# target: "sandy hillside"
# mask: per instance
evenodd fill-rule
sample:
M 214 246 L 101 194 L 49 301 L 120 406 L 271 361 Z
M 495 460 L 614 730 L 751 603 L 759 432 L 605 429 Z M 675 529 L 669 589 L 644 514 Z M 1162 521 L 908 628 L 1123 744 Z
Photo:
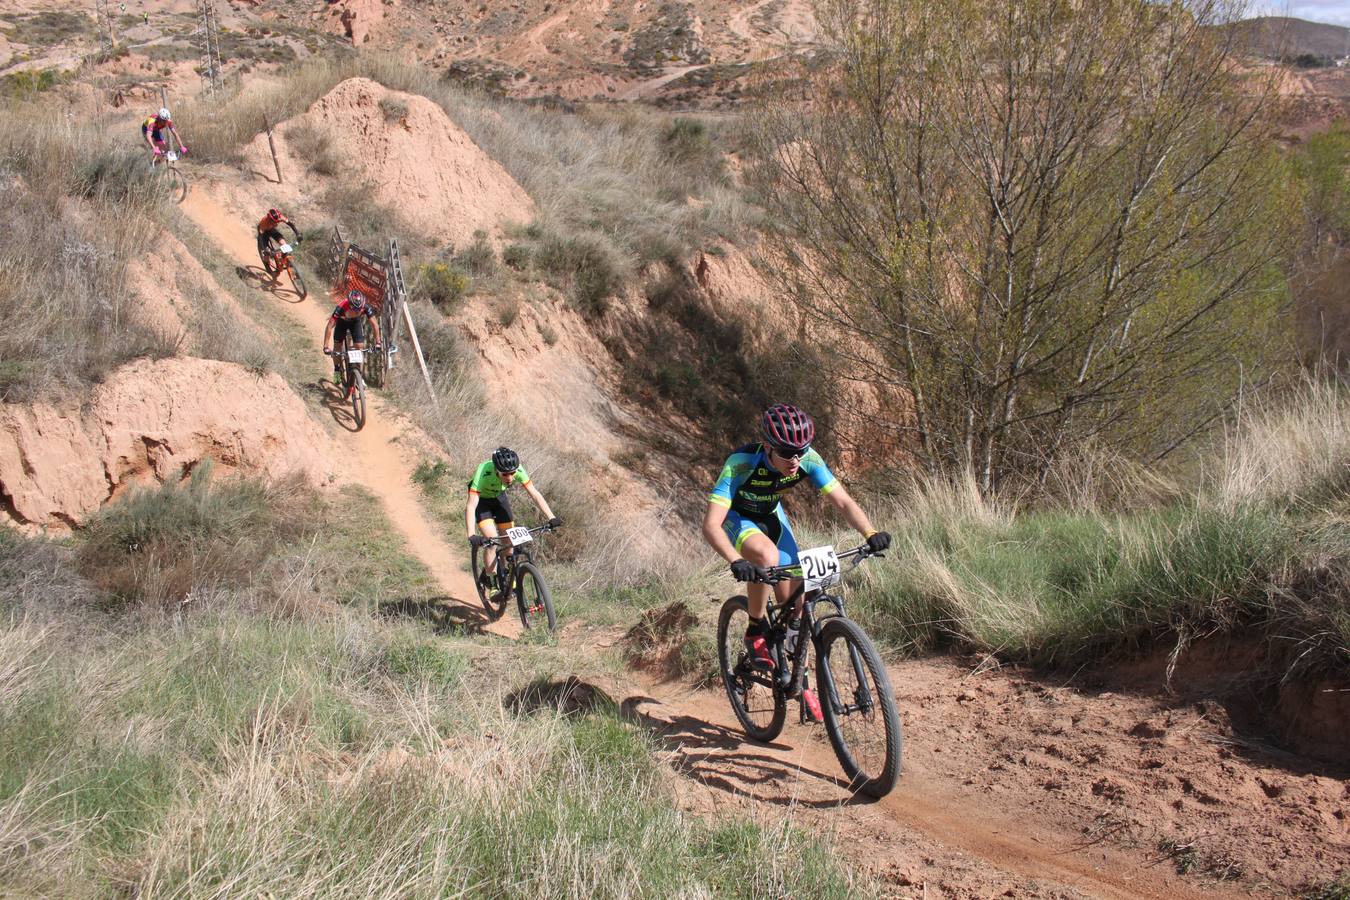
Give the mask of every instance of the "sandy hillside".
M 77 525 L 129 485 L 172 479 L 210 456 L 224 472 L 236 468 L 276 477 L 300 471 L 314 484 L 326 483 L 335 470 L 330 460 L 335 458 L 330 439 L 311 419 L 303 403 L 277 374 L 256 375 L 237 365 L 213 360 L 176 358 L 156 361 L 138 360 L 120 368 L 94 390 L 87 405 L 15 404 L 0 409 L 0 492 L 17 523 L 55 528 Z
M 270 193 L 283 197 L 315 196 L 329 180 L 372 184 L 374 199 L 400 214 L 409 226 L 428 238 L 458 246 L 470 242 L 477 229 L 495 234 L 504 223 L 532 221 L 535 214 L 533 202 L 520 186 L 432 101 L 420 96 L 390 90 L 366 78 L 353 78 L 340 83 L 301 115 L 278 126 L 274 135 L 287 185 Z M 313 172 L 300 135 L 306 130 L 328 135 L 329 151 L 336 163 L 333 176 Z M 274 171 L 265 135 L 259 135 L 246 149 L 246 165 L 265 180 Z

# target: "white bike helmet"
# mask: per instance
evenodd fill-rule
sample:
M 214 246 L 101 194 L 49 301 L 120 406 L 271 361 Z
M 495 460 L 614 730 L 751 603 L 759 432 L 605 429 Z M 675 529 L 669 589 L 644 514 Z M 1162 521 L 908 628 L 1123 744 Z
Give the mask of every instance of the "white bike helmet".
M 167 107 L 163 107 L 158 110 L 157 117 L 163 120 L 169 121 L 172 119 L 170 111 Z

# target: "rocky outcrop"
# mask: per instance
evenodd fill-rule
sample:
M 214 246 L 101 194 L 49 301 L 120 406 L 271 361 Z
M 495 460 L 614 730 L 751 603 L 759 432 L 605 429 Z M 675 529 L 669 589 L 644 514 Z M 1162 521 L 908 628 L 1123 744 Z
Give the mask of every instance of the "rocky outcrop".
M 225 471 L 237 469 L 275 477 L 299 471 L 315 484 L 329 480 L 330 440 L 308 415 L 303 403 L 277 374 L 258 375 L 234 364 L 207 359 L 138 360 L 121 368 L 95 390 L 86 406 L 14 405 L 0 410 L 0 506 L 10 519 L 24 526 L 75 527 L 128 485 L 178 478 L 208 457 Z

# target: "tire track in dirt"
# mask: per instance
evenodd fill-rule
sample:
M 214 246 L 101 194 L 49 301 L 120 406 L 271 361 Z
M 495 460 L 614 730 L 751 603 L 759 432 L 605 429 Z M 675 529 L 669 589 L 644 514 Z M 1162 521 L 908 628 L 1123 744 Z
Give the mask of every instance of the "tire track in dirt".
M 440 527 L 430 520 L 421 506 L 412 481 L 413 464 L 403 449 L 403 436 L 416 429 L 372 391 L 367 394 L 368 419 L 362 431 L 344 431 L 337 439 L 351 454 L 338 469 L 380 499 L 389 520 L 404 538 L 407 550 L 420 559 L 450 600 L 472 613 L 481 612 L 471 575 L 460 568 L 460 561 L 440 535 Z M 243 211 L 230 211 L 209 194 L 208 186 L 198 184 L 181 206 L 183 211 L 237 266 L 257 266 L 258 259 L 249 216 Z M 315 338 L 315 354 L 321 350 L 319 342 L 329 316 L 313 299 L 298 303 L 283 303 L 286 313 Z M 520 624 L 508 616 L 493 622 L 482 622 L 483 615 L 474 616 L 486 630 L 505 637 L 517 638 L 522 630 Z
M 986 805 L 974 805 L 954 793 L 946 783 L 908 760 L 899 786 L 880 802 L 852 796 L 821 726 L 791 726 L 771 745 L 747 741 L 721 690 L 699 690 L 637 676 L 645 691 L 620 690 L 622 710 L 646 726 L 674 757 L 674 767 L 694 789 L 707 794 L 702 803 L 715 810 L 732 797 L 760 808 L 790 807 L 835 835 L 835 842 L 875 871 L 901 870 L 933 851 L 933 842 L 952 854 L 937 860 L 941 868 L 973 868 L 968 877 L 980 879 L 979 871 L 991 866 L 1022 881 L 1009 895 L 1063 896 L 1042 891 L 1048 884 L 1102 898 L 1224 898 L 1249 896 L 1235 887 L 1201 887 L 1175 874 L 1165 862 L 1101 842 L 1088 844 L 1081 838 L 1027 820 L 1012 820 Z M 796 703 L 789 703 L 789 722 L 796 722 Z

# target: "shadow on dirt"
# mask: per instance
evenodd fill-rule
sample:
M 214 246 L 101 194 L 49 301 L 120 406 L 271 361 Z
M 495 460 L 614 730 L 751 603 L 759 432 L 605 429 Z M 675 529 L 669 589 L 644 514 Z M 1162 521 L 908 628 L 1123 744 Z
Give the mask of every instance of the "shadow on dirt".
M 275 279 L 260 266 L 236 266 L 235 271 L 236 276 L 246 285 L 269 293 L 289 303 L 296 304 L 303 302 L 304 298 L 292 287 L 285 286 Z
M 483 610 L 462 603 L 451 597 L 443 595 L 429 598 L 408 598 L 382 603 L 379 608 L 379 616 L 391 618 L 399 617 L 428 621 L 438 634 L 480 635 L 485 633 L 486 625 L 492 621 Z
M 565 715 L 585 714 L 592 712 L 615 712 L 618 708 L 616 702 L 603 690 L 574 676 L 569 676 L 559 682 L 542 677 L 511 693 L 506 699 L 506 705 L 514 713 L 521 715 L 543 710 L 555 710 Z
M 775 805 L 825 808 L 874 802 L 871 798 L 853 795 L 846 780 L 834 774 L 819 771 L 802 764 L 799 759 L 791 761 L 757 750 L 792 751 L 793 747 L 780 743 L 759 744 L 748 742 L 740 732 L 687 715 L 679 714 L 667 718 L 646 713 L 641 707 L 661 702 L 649 697 L 633 695 L 622 702 L 619 709 L 625 718 L 647 730 L 662 747 L 674 754 L 673 767 L 683 776 L 714 789 Z M 810 799 L 801 795 L 815 792 L 814 786 L 843 791 L 845 795 L 822 799 Z
M 351 403 L 347 396 L 344 388 L 330 379 L 319 380 L 316 385 L 321 395 L 321 400 L 323 404 L 329 411 L 336 423 L 345 430 L 354 433 L 361 430 L 362 426 L 358 425 Z

